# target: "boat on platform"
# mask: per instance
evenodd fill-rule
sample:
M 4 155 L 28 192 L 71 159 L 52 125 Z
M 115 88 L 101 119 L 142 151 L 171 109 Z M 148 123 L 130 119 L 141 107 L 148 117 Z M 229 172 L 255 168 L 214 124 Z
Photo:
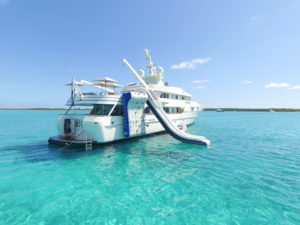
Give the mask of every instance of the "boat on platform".
M 116 89 L 122 88 L 116 80 L 106 77 L 95 79 L 96 83 L 83 80 L 78 81 L 74 80 L 67 85 L 71 86 L 71 97 L 67 100 L 66 104 L 69 108 L 66 113 L 58 116 L 56 123 L 59 135 L 54 137 L 49 137 L 49 143 L 60 144 L 58 145 L 82 144 L 89 145 L 105 143 L 167 131 L 175 138 L 185 142 L 206 145 L 210 143 L 206 138 L 185 133 L 186 126 L 193 124 L 198 114 L 202 109 L 201 105 L 197 102 L 192 100 L 192 96 L 181 88 L 177 87 L 169 86 L 168 83 L 162 81 L 164 71 L 162 67 L 153 65 L 148 49 L 143 52 L 148 62 L 148 75 L 144 75 L 143 69 L 137 73 L 125 59 L 123 61 L 139 80 L 139 83 L 130 83 L 124 87 L 119 95 Z M 91 92 L 85 93 L 81 90 L 83 86 L 95 87 L 99 92 Z M 80 110 L 75 110 L 71 113 L 73 107 L 89 107 L 88 112 Z

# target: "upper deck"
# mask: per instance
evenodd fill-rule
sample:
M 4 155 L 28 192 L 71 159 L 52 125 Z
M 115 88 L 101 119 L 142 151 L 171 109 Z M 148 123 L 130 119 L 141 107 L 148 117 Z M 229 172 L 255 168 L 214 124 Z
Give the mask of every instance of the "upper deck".
M 201 106 L 195 101 L 191 100 L 191 95 L 182 89 L 178 87 L 170 86 L 162 81 L 164 71 L 162 67 L 154 65 L 148 50 L 144 50 L 144 54 L 148 62 L 147 68 L 149 73 L 145 76 L 143 70 L 139 70 L 139 75 L 159 99 L 162 104 L 166 107 L 170 107 L 197 108 L 198 111 Z M 105 105 L 123 105 L 123 100 L 121 95 L 117 95 L 115 91 L 108 88 L 115 88 L 122 87 L 116 83 L 117 81 L 107 77 L 98 79 L 94 79 L 99 83 L 93 83 L 82 80 L 79 82 L 75 82 L 75 87 L 72 97 L 67 101 L 66 105 L 71 106 L 71 105 L 80 106 L 93 106 L 102 104 Z M 135 84 L 131 83 L 124 87 L 121 92 L 123 93 L 130 92 L 139 92 L 146 93 L 143 85 L 139 84 Z M 102 92 L 98 93 L 82 93 L 79 86 L 88 85 L 95 87 L 100 88 Z
M 94 94 L 88 93 L 90 94 L 86 95 L 83 92 L 83 95 L 76 95 L 74 99 L 74 105 L 77 106 L 92 106 L 98 104 L 113 104 L 111 105 L 118 104 L 123 104 L 123 100 L 121 96 L 119 95 L 108 95 L 93 93 Z M 66 103 L 67 107 L 68 106 L 72 105 L 72 101 L 71 96 Z

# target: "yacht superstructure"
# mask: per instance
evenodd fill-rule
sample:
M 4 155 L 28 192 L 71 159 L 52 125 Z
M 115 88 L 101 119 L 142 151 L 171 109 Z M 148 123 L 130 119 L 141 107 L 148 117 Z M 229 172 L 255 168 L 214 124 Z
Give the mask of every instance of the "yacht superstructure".
M 60 144 L 85 143 L 87 147 L 95 143 L 104 143 L 116 141 L 137 136 L 146 135 L 159 132 L 166 130 L 174 137 L 182 141 L 192 143 L 208 145 L 210 141 L 205 138 L 187 134 L 184 131 L 188 125 L 192 124 L 197 116 L 198 112 L 202 110 L 200 104 L 191 99 L 191 95 L 180 88 L 170 86 L 162 81 L 164 72 L 163 68 L 154 66 L 148 50 L 144 50 L 144 54 L 148 62 L 148 75 L 145 76 L 143 69 L 137 73 L 125 59 L 123 61 L 135 75 L 141 83 L 133 83 L 129 84 L 123 88 L 119 96 L 114 89 L 122 87 L 114 80 L 107 77 L 96 79 L 96 83 L 89 82 L 84 80 L 78 81 L 73 80 L 72 83 L 66 84 L 72 86 L 72 94 L 66 105 L 71 107 L 76 106 L 88 106 L 92 108 L 90 112 L 85 114 L 73 114 L 66 112 L 66 114 L 59 115 L 57 119 L 57 125 L 59 136 L 49 138 L 49 142 Z M 101 89 L 101 93 L 83 93 L 79 87 L 86 85 Z

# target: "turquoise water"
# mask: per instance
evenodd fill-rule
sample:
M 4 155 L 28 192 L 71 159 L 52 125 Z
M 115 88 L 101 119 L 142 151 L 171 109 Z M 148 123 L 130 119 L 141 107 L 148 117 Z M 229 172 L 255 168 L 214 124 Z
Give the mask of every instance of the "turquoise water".
M 212 143 L 209 148 L 181 143 L 166 134 L 158 135 L 97 147 L 92 151 L 86 152 L 79 149 L 61 150 L 47 144 L 48 136 L 56 135 L 55 120 L 60 111 L 0 111 L 0 225 L 11 224 L 108 224 L 300 224 L 300 113 L 234 112 L 201 112 L 195 124 L 189 127 L 188 132 L 206 136 Z

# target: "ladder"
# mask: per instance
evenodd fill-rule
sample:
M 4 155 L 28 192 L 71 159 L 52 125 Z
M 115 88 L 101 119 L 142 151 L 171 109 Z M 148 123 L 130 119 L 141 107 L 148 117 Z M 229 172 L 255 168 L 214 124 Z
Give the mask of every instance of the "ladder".
M 84 135 L 82 130 L 81 129 L 79 130 L 78 128 L 77 135 L 78 137 L 84 140 L 85 140 L 85 148 L 86 152 L 88 150 L 93 150 L 92 147 L 93 142 L 90 140 L 87 139 L 89 138 L 85 135 Z
M 92 141 L 86 139 L 85 146 L 86 152 L 88 150 L 92 150 Z

